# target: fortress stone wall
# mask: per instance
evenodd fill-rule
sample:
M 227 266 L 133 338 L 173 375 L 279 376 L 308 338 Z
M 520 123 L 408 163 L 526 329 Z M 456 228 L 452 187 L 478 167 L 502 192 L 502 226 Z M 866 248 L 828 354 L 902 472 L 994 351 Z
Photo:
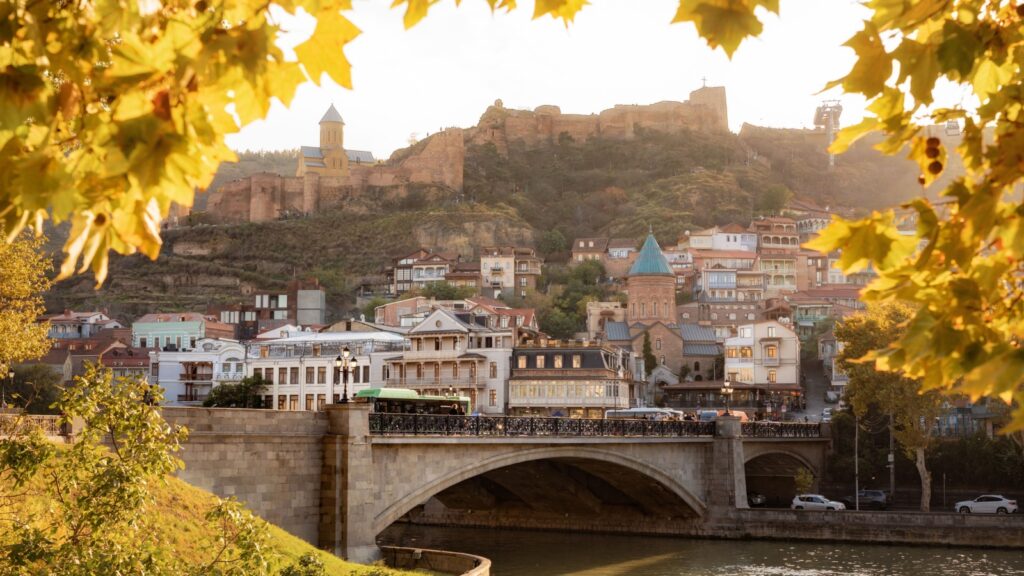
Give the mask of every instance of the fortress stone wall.
M 648 105 L 620 105 L 591 115 L 563 114 L 557 106 L 541 106 L 532 111 L 507 109 L 498 100 L 484 112 L 477 126 L 468 129 L 450 128 L 433 135 L 409 148 L 396 151 L 386 163 L 360 164 L 349 162 L 345 176 L 323 176 L 310 172 L 294 177 L 265 173 L 226 183 L 209 195 L 207 211 L 221 221 L 263 222 L 289 214 L 306 214 L 341 205 L 357 211 L 385 198 L 406 195 L 411 185 L 430 185 L 461 193 L 466 146 L 493 143 L 500 153 L 507 155 L 510 143 L 521 143 L 529 148 L 557 141 L 564 133 L 579 143 L 593 138 L 632 139 L 640 128 L 672 133 L 687 130 L 706 132 L 725 132 L 729 130 L 725 87 L 704 87 L 692 92 L 687 102 L 666 101 Z

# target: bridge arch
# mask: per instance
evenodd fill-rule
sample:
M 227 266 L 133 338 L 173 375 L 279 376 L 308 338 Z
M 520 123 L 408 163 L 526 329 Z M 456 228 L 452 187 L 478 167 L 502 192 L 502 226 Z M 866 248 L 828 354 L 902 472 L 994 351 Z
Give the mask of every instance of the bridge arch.
M 748 499 L 757 494 L 765 497 L 764 505 L 775 507 L 788 507 L 796 493 L 795 475 L 802 468 L 811 472 L 815 478 L 813 490 L 819 476 L 819 471 L 810 459 L 798 451 L 775 447 L 765 449 L 755 450 L 744 458 L 744 472 Z
M 432 497 L 460 483 L 496 470 L 519 464 L 548 460 L 571 460 L 583 462 L 589 461 L 615 465 L 634 471 L 656 482 L 680 499 L 699 517 L 704 517 L 708 506 L 685 485 L 670 474 L 643 461 L 608 450 L 576 446 L 572 447 L 541 447 L 530 449 L 521 449 L 482 460 L 470 467 L 458 468 L 421 486 L 390 504 L 377 514 L 373 523 L 373 532 L 377 534 Z

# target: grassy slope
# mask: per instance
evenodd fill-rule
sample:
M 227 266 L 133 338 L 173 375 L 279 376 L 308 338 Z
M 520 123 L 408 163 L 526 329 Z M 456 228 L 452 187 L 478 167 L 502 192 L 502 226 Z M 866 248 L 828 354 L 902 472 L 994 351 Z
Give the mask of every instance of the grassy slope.
M 197 563 L 208 559 L 212 551 L 200 549 L 196 542 L 213 542 L 216 534 L 205 524 L 204 515 L 215 503 L 215 496 L 176 478 L 169 478 L 167 482 L 154 484 L 156 503 L 148 509 L 141 529 L 177 557 Z M 366 574 L 399 576 L 424 573 L 394 570 L 351 563 L 317 549 L 304 541 L 273 525 L 267 524 L 270 534 L 268 555 L 271 565 L 271 574 L 276 574 L 280 569 L 293 563 L 302 556 L 311 552 L 318 554 L 324 563 L 328 574 L 335 576 L 349 576 Z M 47 504 L 42 496 L 36 496 L 28 505 L 41 509 Z

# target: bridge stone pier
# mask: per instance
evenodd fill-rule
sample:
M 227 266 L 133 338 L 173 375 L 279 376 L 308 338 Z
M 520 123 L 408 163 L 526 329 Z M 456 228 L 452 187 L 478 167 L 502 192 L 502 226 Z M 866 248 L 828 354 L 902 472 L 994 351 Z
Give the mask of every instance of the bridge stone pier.
M 609 424 L 561 420 L 554 428 L 503 430 L 506 420 L 491 419 L 499 427 L 483 433 L 471 416 L 448 421 L 451 429 L 411 430 L 381 427 L 379 414 L 371 427 L 370 404 L 329 405 L 321 413 L 223 409 L 164 408 L 167 420 L 190 427 L 190 438 L 181 455 L 187 466 L 180 477 L 223 496 L 236 496 L 260 516 L 340 556 L 362 562 L 378 558 L 377 535 L 398 520 L 489 527 L 523 527 L 633 533 L 714 536 L 735 534 L 741 510 L 747 507 L 747 477 L 770 489 L 784 490 L 798 467 L 805 466 L 818 476 L 824 465 L 828 432 L 787 436 L 734 418 L 721 418 L 715 423 L 674 423 L 676 428 L 611 429 Z

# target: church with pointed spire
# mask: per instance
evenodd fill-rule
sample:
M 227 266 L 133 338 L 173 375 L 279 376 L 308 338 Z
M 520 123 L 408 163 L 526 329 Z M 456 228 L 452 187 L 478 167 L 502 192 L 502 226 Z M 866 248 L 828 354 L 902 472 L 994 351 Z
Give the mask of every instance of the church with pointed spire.
M 630 323 L 649 324 L 659 322 L 673 326 L 676 322 L 675 290 L 676 284 L 676 275 L 668 262 L 652 232 L 649 233 L 628 274 L 627 281 L 628 303 L 627 316 Z
M 320 121 L 320 146 L 302 146 L 299 155 L 296 176 L 300 177 L 308 173 L 314 173 L 327 177 L 345 177 L 349 175 L 350 164 L 374 164 L 376 161 L 370 151 L 356 150 L 349 150 L 344 148 L 344 122 L 340 114 L 332 103 Z

